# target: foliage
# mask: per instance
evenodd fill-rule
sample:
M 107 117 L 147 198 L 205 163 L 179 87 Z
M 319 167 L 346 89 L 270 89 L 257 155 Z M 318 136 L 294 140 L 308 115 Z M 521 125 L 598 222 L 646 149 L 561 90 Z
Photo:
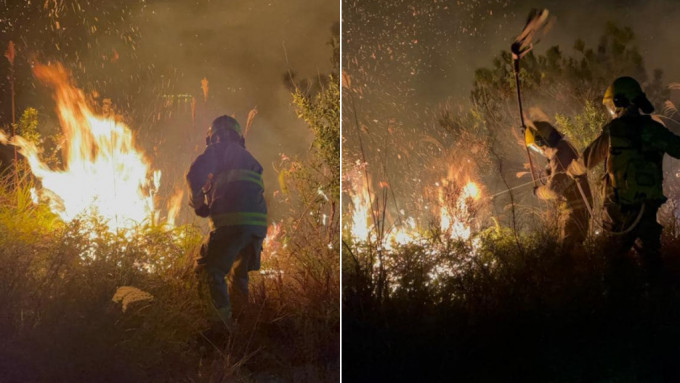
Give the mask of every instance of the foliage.
M 368 257 L 366 245 L 354 245 L 344 253 L 351 255 L 343 267 L 344 362 L 346 379 L 411 380 L 500 381 L 508 378 L 531 381 L 603 381 L 634 377 L 632 381 L 663 381 L 664 377 L 673 377 L 678 371 L 668 369 L 674 363 L 663 355 L 674 352 L 678 338 L 676 325 L 660 326 L 659 323 L 676 323 L 680 313 L 674 308 L 680 301 L 676 288 L 647 278 L 645 268 L 637 257 L 633 257 L 627 273 L 615 268 L 606 255 L 607 241 L 596 241 L 571 254 L 565 254 L 557 248 L 555 235 L 548 231 L 521 236 L 518 244 L 512 229 L 497 227 L 478 233 L 479 247 L 471 252 L 471 243 L 442 243 L 435 240 L 425 240 L 394 249 L 383 255 L 388 265 L 389 294 L 380 301 L 367 287 L 377 284 L 372 268 L 360 267 L 354 262 Z M 664 236 L 665 258 L 668 270 L 676 275 L 680 261 L 675 255 L 676 239 Z M 635 364 L 630 363 L 630 350 L 644 349 L 647 356 L 634 356 Z M 660 342 L 651 346 L 650 335 Z
M 576 115 L 574 123 L 564 123 L 561 127 L 569 140 L 581 140 L 577 146 L 583 148 L 583 141 L 595 137 L 599 132 L 606 114 L 601 104 L 602 95 L 609 84 L 619 76 L 632 76 L 641 83 L 651 101 L 659 107 L 669 97 L 668 89 L 663 86 L 662 72 L 656 69 L 649 80 L 642 55 L 635 44 L 635 35 L 631 28 L 608 23 L 596 48 L 587 47 L 583 40 L 578 39 L 573 46 L 574 53 L 568 55 L 558 46 L 549 47 L 544 54 L 538 54 L 533 51 L 520 60 L 520 80 L 525 111 L 529 110 L 529 118 L 542 119 L 546 115 L 565 122 L 565 116 Z M 519 126 L 516 90 L 511 53 L 504 51 L 494 59 L 491 67 L 480 68 L 475 72 L 474 85 L 471 96 L 475 108 L 481 113 L 495 136 L 511 138 L 509 126 Z M 521 153 L 515 145 L 503 147 L 507 154 Z M 531 113 L 530 107 L 539 107 L 544 113 Z M 508 142 L 500 139 L 499 143 Z
M 314 134 L 313 149 L 305 159 L 293 158 L 283 155 L 278 165 L 280 192 L 276 193 L 278 201 L 289 208 L 288 217 L 277 224 L 281 234 L 272 239 L 276 256 L 263 261 L 271 268 L 290 278 L 288 284 L 281 276 L 269 280 L 271 297 L 277 297 L 277 306 L 280 312 L 290 312 L 292 317 L 283 319 L 280 324 L 291 326 L 289 334 L 305 334 L 298 337 L 296 353 L 300 358 L 318 363 L 339 360 L 340 291 L 339 209 L 340 167 L 340 94 L 337 72 L 339 61 L 334 61 L 335 72 L 313 80 L 302 80 L 297 83 L 291 74 L 289 79 L 292 83 L 291 92 L 297 115 L 306 122 Z M 339 48 L 338 37 L 335 33 L 329 44 L 333 51 L 333 60 L 339 59 Z M 329 366 L 340 366 L 331 362 Z
M 112 232 L 100 217 L 83 217 L 65 224 L 43 203 L 35 204 L 32 199 L 33 182 L 26 174 L 17 187 L 11 186 L 11 173 L 4 177 L 0 195 L 0 301 L 5 305 L 0 320 L 0 336 L 3 340 L 0 362 L 3 378 L 12 381 L 107 381 L 198 381 L 213 382 L 276 379 L 305 382 L 337 381 L 339 366 L 339 261 L 337 197 L 333 198 L 329 172 L 338 174 L 339 156 L 332 162 L 315 149 L 306 161 L 284 157 L 281 164 L 284 189 L 279 195 L 282 206 L 289 208 L 289 217 L 274 225 L 265 245 L 261 273 L 251 273 L 251 306 L 237 315 L 238 327 L 224 344 L 211 343 L 204 333 L 209 326 L 204 306 L 198 297 L 193 264 L 202 240 L 200 228 L 190 225 L 170 229 L 147 222 L 132 230 Z M 339 109 L 338 84 L 327 83 L 336 93 L 323 91 L 315 98 L 303 98 L 309 113 L 331 113 Z M 122 305 L 112 300 L 121 286 L 154 297 Z M 29 110 L 21 121 L 27 133 L 37 124 L 37 114 Z M 325 126 L 314 132 L 328 138 Z M 339 174 L 334 183 L 339 189 Z
M 331 74 L 320 92 L 313 96 L 307 96 L 297 88 L 293 94 L 293 102 L 296 107 L 298 117 L 307 122 L 314 132 L 315 139 L 314 143 L 325 166 L 329 170 L 328 181 L 328 188 L 334 200 L 339 201 L 340 155 L 340 113 L 339 108 L 340 92 L 339 83 L 337 77 Z
M 594 127 L 602 127 L 607 123 L 609 119 L 606 113 L 601 108 L 597 107 L 590 101 L 586 101 L 583 112 L 572 117 L 559 113 L 555 115 L 556 128 L 561 131 L 569 133 L 569 140 L 580 153 L 596 138 L 600 131 L 594 129 Z
M 339 261 L 336 205 L 339 193 L 339 86 L 337 72 L 324 77 L 317 92 L 296 94 L 297 111 L 317 137 L 310 159 L 287 162 L 290 187 L 296 195 L 284 194 L 280 202 L 290 209 L 290 217 L 274 225 L 265 246 L 261 273 L 251 273 L 251 301 L 248 309 L 236 314 L 237 325 L 222 344 L 205 335 L 210 326 L 197 292 L 194 264 L 203 236 L 199 227 L 192 225 L 170 228 L 146 222 L 133 230 L 111 231 L 102 217 L 81 217 L 69 223 L 62 222 L 45 204 L 32 202 L 33 180 L 27 179 L 12 186 L 8 175 L 0 187 L 0 302 L 4 305 L 0 319 L 0 369 L 3 381 L 144 381 L 241 382 L 274 380 L 310 382 L 339 380 Z M 7 19 L 0 21 L 26 51 L 35 49 L 38 60 L 64 60 L 85 89 L 96 89 L 106 95 L 122 95 L 113 101 L 141 121 L 156 120 L 156 114 L 147 111 L 165 101 L 153 96 L 172 88 L 180 74 L 172 64 L 149 63 L 133 52 L 138 48 L 139 25 L 153 17 L 150 11 L 133 20 L 133 7 L 147 8 L 145 1 L 104 5 L 104 18 L 92 3 L 77 5 L 56 2 L 9 5 Z M 123 305 L 112 300 L 122 286 L 154 297 Z M 17 88 L 33 89 L 28 60 L 17 60 Z M 23 135 L 31 135 L 38 123 L 36 110 L 27 109 L 20 123 Z M 41 103 L 40 96 L 29 90 L 19 101 Z M 25 14 L 34 14 L 39 28 L 26 29 Z M 339 38 L 333 38 L 333 57 L 339 61 Z M 55 154 L 60 150 L 60 137 L 50 136 Z M 120 76 L 121 68 L 133 68 L 131 76 Z M 97 101 L 100 95 L 93 92 L 87 96 Z M 122 41 L 112 50 L 109 42 Z M 146 97 L 151 103 L 135 102 Z M 82 48 L 95 55 L 82 54 Z
M 40 135 L 38 131 L 38 111 L 35 109 L 30 107 L 25 109 L 20 118 L 16 132 L 16 134 L 21 136 L 31 142 L 36 143 L 40 141 Z
M 178 373 L 180 368 L 163 370 L 159 368 L 164 357 L 178 358 L 202 326 L 192 289 L 183 283 L 191 273 L 191 254 L 200 239 L 198 232 L 188 227 L 174 233 L 148 228 L 134 234 L 110 234 L 103 223 L 95 219 L 63 223 L 43 205 L 33 205 L 30 199 L 18 198 L 12 193 L 29 194 L 29 185 L 11 192 L 3 191 L 0 212 L 0 260 L 2 264 L 0 300 L 6 305 L 1 319 L 5 346 L 2 353 L 4 379 L 26 381 L 64 380 L 71 381 L 83 379 L 98 380 L 106 376 L 129 381 L 140 380 L 145 368 L 158 376 L 152 380 Z M 116 288 L 123 285 L 133 285 L 152 293 L 158 300 L 151 306 L 133 306 L 124 316 L 110 300 Z M 184 230 L 184 240 L 175 239 Z
M 328 43 L 333 52 L 333 59 L 334 69 L 332 73 L 325 75 L 320 75 L 316 81 L 302 80 L 298 85 L 293 74 L 289 74 L 288 80 L 292 89 L 293 104 L 298 118 L 303 119 L 314 133 L 314 144 L 315 150 L 321 161 L 326 173 L 323 187 L 333 201 L 339 201 L 340 185 L 340 87 L 338 75 L 339 57 L 339 41 L 336 34 Z
M 195 381 L 245 381 L 266 374 L 302 381 L 336 380 L 339 312 L 338 270 L 339 258 L 337 251 L 329 249 L 326 228 L 313 222 L 291 227 L 285 221 L 279 234 L 269 239 L 263 257 L 263 274 L 251 274 L 252 308 L 238 317 L 243 324 L 225 345 L 207 345 L 201 334 L 208 326 L 203 306 L 197 296 L 197 282 L 192 267 L 202 240 L 199 227 L 183 226 L 172 229 L 147 224 L 130 231 L 111 232 L 104 221 L 96 217 L 84 217 L 65 224 L 44 205 L 31 202 L 31 181 L 23 180 L 18 188 L 10 188 L 8 177 L 0 192 L 0 299 L 4 307 L 0 320 L 0 336 L 3 340 L 0 363 L 5 381 L 178 381 L 184 379 Z M 133 287 L 151 295 L 154 299 L 130 303 L 126 310 L 111 300 L 121 286 Z
M 507 190 L 523 182 L 512 182 L 526 160 L 519 123 L 511 53 L 503 52 L 487 67 L 476 70 L 470 108 L 447 102 L 440 105 L 436 113 L 415 108 L 408 112 L 435 122 L 440 131 L 434 135 L 423 123 L 412 128 L 402 121 L 384 123 L 391 135 L 393 126 L 404 128 L 395 145 L 411 146 L 414 155 L 399 151 L 416 170 L 400 167 L 399 177 L 411 181 L 444 163 L 460 165 L 451 158 L 472 160 L 488 188 L 497 186 L 511 201 L 493 194 L 495 226 L 478 231 L 469 241 L 448 241 L 434 230 L 418 233 L 407 245 L 387 247 L 383 244 L 343 241 L 343 302 L 345 379 L 367 381 L 661 381 L 676 380 L 679 372 L 668 355 L 677 353 L 680 294 L 678 280 L 680 261 L 677 256 L 677 203 L 672 199 L 671 211 L 661 215 L 666 229 L 663 238 L 667 278 L 650 278 L 643 259 L 633 253 L 625 257 L 624 266 L 612 261 L 608 239 L 594 234 L 583 246 L 568 254 L 559 249 L 554 211 L 536 203 L 528 188 Z M 592 49 L 579 39 L 570 53 L 553 46 L 541 54 L 534 52 L 522 58 L 520 74 L 525 112 L 534 106 L 541 109 L 527 113 L 530 119 L 549 119 L 581 150 L 595 137 L 608 119 L 600 102 L 605 89 L 617 76 L 628 75 L 638 78 L 651 101 L 658 104 L 668 96 L 660 70 L 649 76 L 631 29 L 608 24 L 598 45 Z M 380 153 L 367 154 L 384 161 L 374 168 L 389 168 L 384 136 L 374 133 L 382 106 L 398 115 L 400 106 L 381 105 L 360 115 L 358 104 L 379 90 L 342 83 L 348 88 L 345 115 L 357 118 L 343 126 Z M 514 223 L 520 214 L 530 226 L 530 231 Z M 413 147 L 424 142 L 431 150 L 416 151 Z M 418 183 L 413 200 L 426 191 Z M 591 179 L 593 192 L 598 191 L 595 179 Z M 432 158 L 422 160 L 421 153 Z

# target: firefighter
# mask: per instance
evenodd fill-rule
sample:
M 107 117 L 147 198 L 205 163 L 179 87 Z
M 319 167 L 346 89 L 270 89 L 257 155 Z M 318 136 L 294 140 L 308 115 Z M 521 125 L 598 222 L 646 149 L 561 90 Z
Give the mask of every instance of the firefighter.
M 234 118 L 224 115 L 214 120 L 208 130 L 205 150 L 192 164 L 186 176 L 189 189 L 190 205 L 198 216 L 209 218 L 211 231 L 208 238 L 201 248 L 200 255 L 196 262 L 196 271 L 201 291 L 209 290 L 213 312 L 212 319 L 217 323 L 223 323 L 231 327 L 233 309 L 232 304 L 243 307 L 248 301 L 248 272 L 260 269 L 260 255 L 267 228 L 267 210 L 263 194 L 262 165 L 245 149 L 245 142 L 240 126 Z M 228 280 L 228 286 L 225 282 L 225 275 Z
M 662 270 L 662 263 L 660 255 L 662 226 L 657 222 L 657 210 L 667 199 L 663 194 L 662 185 L 663 181 L 662 164 L 664 153 L 668 154 L 675 158 L 680 158 L 680 138 L 650 116 L 654 109 L 637 81 L 630 77 L 619 77 L 606 90 L 603 101 L 612 117 L 611 121 L 603 127 L 601 134 L 584 150 L 584 166 L 589 170 L 604 161 L 605 171 L 603 226 L 611 242 L 611 254 L 621 259 L 633 247 L 641 256 L 648 270 L 652 276 Z
M 535 195 L 540 199 L 559 202 L 559 217 L 560 243 L 566 251 L 572 250 L 575 245 L 583 243 L 588 234 L 590 226 L 590 206 L 592 206 L 592 197 L 587 178 L 583 175 L 576 176 L 572 174 L 572 164 L 579 161 L 578 153 L 572 145 L 550 123 L 543 121 L 535 121 L 525 131 L 525 138 L 527 146 L 545 156 L 549 160 L 546 169 L 547 180 L 545 185 L 534 188 Z

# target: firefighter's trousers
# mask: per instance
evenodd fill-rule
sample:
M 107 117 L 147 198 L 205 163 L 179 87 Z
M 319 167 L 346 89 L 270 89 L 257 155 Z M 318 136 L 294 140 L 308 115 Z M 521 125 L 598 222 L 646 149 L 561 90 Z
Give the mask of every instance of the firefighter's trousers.
M 199 290 L 203 296 L 208 289 L 214 314 L 212 318 L 226 321 L 231 319 L 233 309 L 232 302 L 237 309 L 242 309 L 248 301 L 248 271 L 259 269 L 260 255 L 262 248 L 263 238 L 252 231 L 240 226 L 227 226 L 218 228 L 211 232 L 209 237 L 201 247 L 200 257 L 196 260 L 195 269 L 199 279 Z M 224 281 L 226 276 L 228 283 Z

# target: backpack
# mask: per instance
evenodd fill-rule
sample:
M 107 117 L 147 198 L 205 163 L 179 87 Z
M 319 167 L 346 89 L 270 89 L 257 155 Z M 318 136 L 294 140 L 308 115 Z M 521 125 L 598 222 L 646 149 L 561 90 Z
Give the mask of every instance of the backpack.
M 648 116 L 615 118 L 609 125 L 609 153 L 606 166 L 608 178 L 608 184 L 611 188 L 613 202 L 631 205 L 640 204 L 650 200 L 665 200 L 662 188 L 663 177 L 662 166 L 663 152 L 647 147 L 642 136 L 642 131 L 648 125 L 655 122 Z

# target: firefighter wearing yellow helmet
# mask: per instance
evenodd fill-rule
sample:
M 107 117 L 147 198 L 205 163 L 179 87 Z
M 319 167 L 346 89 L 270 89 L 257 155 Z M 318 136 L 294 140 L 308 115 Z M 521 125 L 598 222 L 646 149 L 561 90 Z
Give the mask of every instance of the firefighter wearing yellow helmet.
M 534 121 L 525 131 L 525 139 L 527 146 L 545 156 L 549 160 L 546 169 L 547 180 L 545 185 L 535 188 L 535 195 L 540 199 L 558 202 L 560 212 L 559 219 L 560 241 L 564 249 L 568 251 L 578 244 L 583 243 L 589 231 L 590 219 L 589 207 L 592 206 L 592 197 L 587 178 L 581 175 L 576 176 L 572 174 L 573 163 L 579 160 L 578 152 L 550 123 L 543 121 Z
M 259 269 L 262 246 L 267 230 L 267 210 L 263 193 L 262 166 L 246 149 L 240 126 L 234 118 L 225 115 L 214 120 L 208 130 L 206 138 L 206 149 L 192 164 L 186 176 L 189 189 L 189 203 L 198 216 L 209 218 L 211 231 L 209 237 L 201 249 L 200 256 L 196 262 L 196 271 L 199 277 L 201 292 L 208 290 L 210 295 L 213 324 L 218 328 L 230 328 L 232 321 L 232 298 L 243 307 L 248 301 L 248 272 Z M 225 284 L 225 275 L 230 283 Z
M 680 158 L 680 138 L 650 116 L 654 109 L 637 81 L 630 77 L 619 77 L 606 90 L 603 101 L 612 117 L 611 121 L 603 127 L 601 134 L 585 149 L 583 156 L 586 168 L 591 169 L 604 160 L 606 174 L 605 178 L 603 224 L 606 233 L 610 233 L 612 245 L 611 254 L 621 259 L 633 246 L 642 257 L 650 273 L 655 274 L 663 269 L 660 255 L 662 226 L 657 222 L 657 211 L 666 200 L 662 188 L 663 178 L 662 165 L 664 153 L 676 158 Z

